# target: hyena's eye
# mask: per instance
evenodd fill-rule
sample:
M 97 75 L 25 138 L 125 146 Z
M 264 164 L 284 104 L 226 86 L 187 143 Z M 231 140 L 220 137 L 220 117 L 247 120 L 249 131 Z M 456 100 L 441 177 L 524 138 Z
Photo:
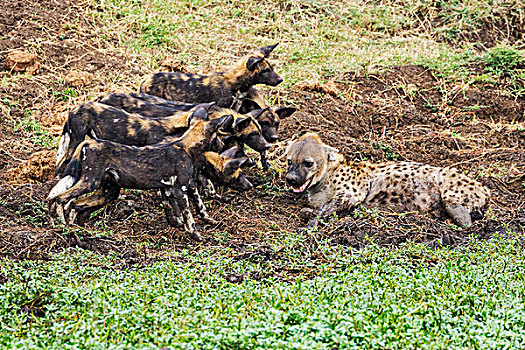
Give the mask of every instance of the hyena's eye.
M 312 167 L 313 165 L 313 161 L 309 161 L 305 160 L 304 162 L 303 160 L 303 165 L 308 168 Z

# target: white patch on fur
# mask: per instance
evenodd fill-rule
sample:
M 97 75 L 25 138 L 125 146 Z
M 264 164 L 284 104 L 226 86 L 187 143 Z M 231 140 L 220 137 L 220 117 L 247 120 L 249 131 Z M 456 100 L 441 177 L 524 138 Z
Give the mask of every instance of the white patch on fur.
M 98 138 L 93 129 L 91 129 L 90 132 L 90 137 L 94 139 L 97 139 Z
M 106 168 L 105 171 L 113 177 L 116 182 L 117 182 L 121 179 L 120 178 L 118 174 L 114 169 Z
M 52 189 L 49 194 L 47 198 L 49 200 L 56 198 L 56 197 L 70 189 L 75 184 L 76 180 L 73 176 L 68 175 L 68 176 L 63 177 Z
M 160 182 L 165 185 L 169 186 L 173 186 L 175 183 L 177 179 L 177 176 L 172 176 L 167 180 L 161 180 Z
M 188 191 L 187 190 L 187 187 L 185 186 L 181 186 L 181 190 L 184 192 Z
M 61 162 L 64 157 L 65 157 L 66 151 L 69 146 L 70 140 L 69 132 L 67 132 L 61 136 L 59 143 L 59 147 L 57 152 L 56 165 L 58 166 Z
M 113 122 L 115 122 L 115 123 L 119 121 L 119 118 L 115 118 L 114 120 L 113 118 Z
M 86 158 L 86 150 L 84 146 L 82 149 L 82 152 L 83 156 L 82 160 L 85 160 Z

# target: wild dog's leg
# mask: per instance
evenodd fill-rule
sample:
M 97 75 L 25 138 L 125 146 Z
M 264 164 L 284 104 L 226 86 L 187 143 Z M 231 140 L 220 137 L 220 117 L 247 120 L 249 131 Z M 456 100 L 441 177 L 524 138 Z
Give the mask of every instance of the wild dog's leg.
M 459 226 L 464 228 L 468 227 L 472 225 L 472 222 L 470 212 L 462 205 L 445 204 L 447 203 L 444 204 L 445 209 L 447 212 Z
M 182 186 L 179 188 L 175 186 L 172 188 L 172 192 L 181 210 L 184 221 L 185 230 L 189 233 L 191 238 L 197 241 L 202 241 L 202 237 L 197 231 L 195 227 L 195 222 L 191 213 L 187 192 L 186 186 Z
M 183 220 L 181 211 L 179 206 L 176 200 L 170 190 L 161 189 L 161 193 L 162 201 L 164 209 L 168 223 L 172 226 L 179 227 L 183 226 Z
M 215 187 L 209 178 L 208 178 L 202 174 L 199 173 L 197 176 L 198 182 L 203 189 L 204 191 L 204 195 L 208 197 L 210 197 L 214 199 L 220 200 L 221 198 L 216 192 Z
M 316 216 L 311 220 L 305 228 L 305 229 L 310 230 L 312 230 L 316 228 L 318 224 L 320 218 L 330 215 L 342 209 L 343 209 L 343 200 L 340 198 L 335 198 L 337 199 L 332 200 L 320 207 L 318 211 Z
M 266 150 L 264 150 L 260 152 L 261 162 L 263 170 L 267 171 L 269 167 L 268 161 L 267 159 Z
M 204 204 L 200 196 L 197 188 L 193 179 L 192 179 L 188 185 L 188 190 L 190 194 L 191 195 L 196 208 L 197 212 L 202 218 L 206 222 L 212 224 L 217 224 L 218 222 L 209 216 L 207 212 Z

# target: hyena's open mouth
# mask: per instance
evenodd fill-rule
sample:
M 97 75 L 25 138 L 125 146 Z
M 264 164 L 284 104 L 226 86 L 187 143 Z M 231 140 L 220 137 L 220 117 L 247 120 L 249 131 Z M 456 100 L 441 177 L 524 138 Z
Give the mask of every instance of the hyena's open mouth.
M 313 180 L 313 176 L 314 178 L 313 174 L 309 179 L 307 179 L 303 185 L 299 187 L 296 187 L 292 186 L 292 188 L 293 192 L 297 193 L 301 193 L 305 191 L 310 185 Z

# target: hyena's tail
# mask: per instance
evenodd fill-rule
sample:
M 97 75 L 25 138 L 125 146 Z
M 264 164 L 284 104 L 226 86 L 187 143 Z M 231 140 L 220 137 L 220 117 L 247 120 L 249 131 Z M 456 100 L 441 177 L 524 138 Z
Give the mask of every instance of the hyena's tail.
M 78 146 L 71 160 L 67 165 L 64 174 L 57 184 L 53 187 L 46 199 L 51 200 L 73 187 L 80 177 L 82 162 L 81 154 L 83 154 L 84 142 Z

